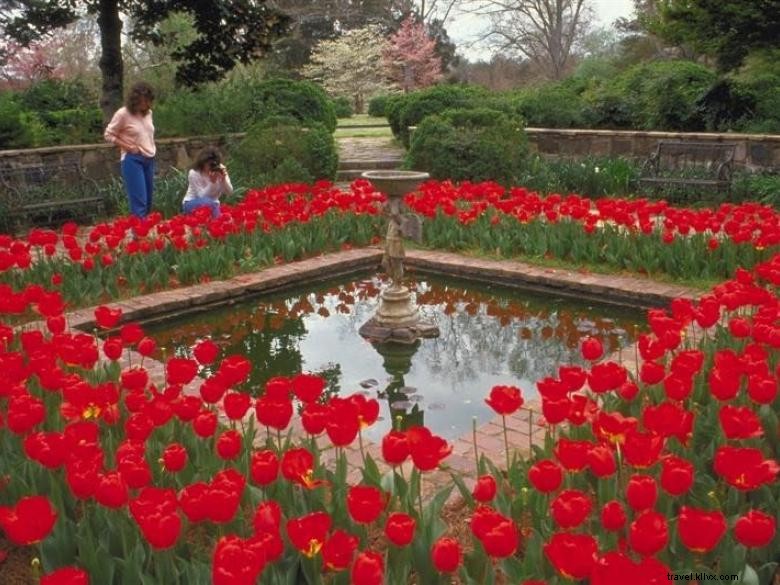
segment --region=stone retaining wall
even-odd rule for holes
[[[732,142],[736,144],[735,162],[737,166],[755,170],[780,170],[780,135],[653,132],[597,130],[527,128],[527,132],[532,150],[544,156],[567,158],[578,158],[591,155],[645,159],[652,153],[658,140],[679,140],[695,142]],[[81,152],[81,162],[87,176],[96,180],[103,180],[118,175],[118,150],[111,144],[92,144],[19,150],[0,151],[0,165],[8,164],[15,165],[57,161],[66,153]],[[172,167],[183,169],[190,165],[195,154],[205,145],[214,145],[227,152],[244,134],[220,135],[161,139],[157,141],[158,153],[158,173],[164,173]]]
[[[780,135],[739,134],[729,133],[691,133],[601,130],[567,129],[527,128],[526,130],[532,150],[544,156],[567,158],[578,158],[586,156],[603,156],[645,159],[654,151],[658,140],[664,140],[736,144],[735,165],[752,170],[780,170]]]

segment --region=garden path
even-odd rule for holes
[[[392,138],[384,137],[339,137],[337,141],[339,153],[339,167],[336,184],[341,188],[348,188],[349,183],[359,177],[361,173],[367,170],[394,169],[400,168],[405,153],[403,148]]]

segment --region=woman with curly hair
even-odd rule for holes
[[[119,146],[121,154],[121,171],[129,202],[130,212],[141,219],[145,218],[151,211],[156,148],[154,140],[154,128],[151,108],[155,97],[153,88],[148,83],[138,82],[131,87],[125,105],[116,112],[105,130],[105,140]]]

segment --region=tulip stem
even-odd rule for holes
[[[479,461],[479,457],[477,439],[477,421],[476,417],[472,417],[472,431],[474,451],[475,460],[476,474],[478,477],[480,474]]]
[[[359,428],[358,435],[359,443],[359,447],[362,459],[363,465],[364,470],[366,466],[366,456],[365,454],[363,441],[362,434],[362,429]]]
[[[505,447],[506,464],[507,480],[508,480],[510,469],[510,458],[508,437],[506,421],[506,416],[502,414],[502,420],[503,432]]]
[[[281,430],[279,429],[277,429],[277,437],[279,453],[281,454],[282,452],[282,443]]]

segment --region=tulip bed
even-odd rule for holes
[[[530,585],[588,582],[593,585],[667,583],[669,574],[740,575],[740,582],[768,583],[775,571],[780,543],[776,526],[780,508],[778,394],[780,371],[780,254],[769,255],[778,219],[762,208],[751,206],[724,212],[763,221],[743,240],[741,221],[729,215],[716,235],[671,236],[682,243],[716,237],[717,248],[754,261],[694,303],[681,300],[647,314],[650,332],[640,338],[636,373],[606,356],[596,339],[582,339],[581,350],[589,368],[561,365],[558,375],[538,382],[547,430],[545,444],[524,460],[508,447],[506,461],[475,460],[480,473],[472,489],[453,471],[451,485],[424,501],[421,488],[446,464],[452,446],[423,427],[395,429],[382,438],[380,462],[364,454],[361,481],[348,483],[345,447],[362,441],[362,429],[376,422],[378,403],[362,395],[323,397],[324,380],[306,373],[270,380],[260,394],[246,383],[252,364],[242,355],[221,356],[213,342],[201,341],[189,356],[166,359],[164,382],[153,383],[144,362],[157,349],[138,324],[121,322],[121,310],[101,305],[94,314],[104,337],[68,330],[64,314],[67,281],[102,272],[100,283],[123,258],[85,272],[84,262],[50,257],[27,263],[21,258],[53,243],[10,242],[4,247],[15,259],[4,271],[3,319],[31,313],[46,319],[40,330],[20,331],[0,325],[0,528],[6,540],[0,560],[15,547],[31,547],[44,585],[132,583],[355,583],[519,583]],[[175,236],[157,228],[133,244],[158,241],[132,268],[194,254],[256,241],[242,230],[215,233],[216,226],[237,225],[232,218],[215,223],[200,218],[181,235],[187,250],[177,250]],[[323,211],[307,228],[296,218],[254,228],[283,246],[288,229],[305,239],[323,225],[348,235],[347,222],[367,240],[373,235],[375,193],[358,189],[367,207],[348,212]],[[427,227],[427,234],[468,233],[462,224],[512,220],[494,213],[502,201],[478,200],[465,186],[453,205]],[[487,402],[500,416],[512,415],[524,402],[519,390],[510,385],[485,389]],[[650,214],[664,226],[660,233],[638,235],[594,222],[594,231],[611,230],[616,238],[638,238],[662,252],[672,207]],[[535,217],[500,212],[534,224],[585,233],[596,202],[581,220],[562,221],[542,208]],[[455,488],[466,502],[468,531],[442,522],[441,511]],[[99,229],[96,255],[114,234],[109,227]],[[710,256],[699,260],[701,266],[721,264]]]

